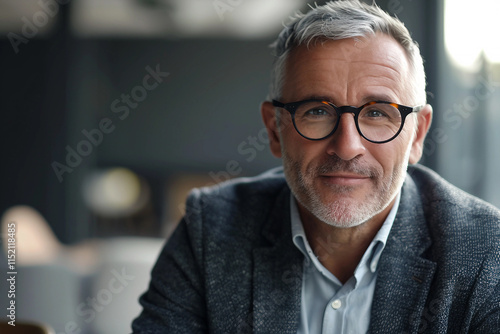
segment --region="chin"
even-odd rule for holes
[[[358,201],[350,198],[344,198],[335,200],[328,203],[324,203],[317,198],[312,200],[305,205],[304,205],[311,214],[321,221],[328,225],[340,228],[351,228],[362,224],[374,216],[366,206],[361,206]]]
[[[359,217],[359,215],[350,215],[348,214],[341,216],[329,214],[325,215],[321,214],[322,215],[315,215],[318,219],[327,225],[339,228],[350,228],[358,226],[368,221],[372,217]]]
[[[330,226],[338,228],[345,228],[345,229],[359,226],[365,223],[368,220],[364,220],[346,219],[345,217],[339,218],[335,218],[325,217],[325,219],[320,219],[322,222]]]

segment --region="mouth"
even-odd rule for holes
[[[331,174],[324,174],[319,176],[321,180],[325,183],[329,185],[344,186],[359,186],[371,181],[371,177],[369,176],[357,174],[349,173],[333,173]]]

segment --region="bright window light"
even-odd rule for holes
[[[498,35],[500,32],[500,21],[498,14],[500,11],[500,1],[496,0],[476,0],[472,2],[469,0],[445,0],[445,45],[451,59],[459,66],[468,69],[474,69],[482,51],[490,62],[500,63],[500,43],[498,43]]]

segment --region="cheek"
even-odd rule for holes
[[[400,139],[400,137],[405,144],[403,145],[407,145],[412,142],[416,134],[417,127],[415,121],[416,123],[416,118],[412,115],[411,115],[406,118],[405,124],[400,134],[396,139]]]
[[[299,166],[303,173],[306,173],[308,170],[313,169],[318,167],[318,164],[325,163],[323,162],[328,161],[326,152],[327,148],[326,149],[327,143],[325,142],[317,142],[308,140],[304,138],[297,134],[296,136],[294,135],[287,139],[287,143],[286,150],[289,157]]]
[[[381,166],[383,170],[384,175],[388,176],[393,174],[397,170],[401,169],[406,164],[408,160],[408,156],[410,149],[410,144],[408,140],[401,140],[404,139],[399,137],[388,143],[384,144],[380,144],[378,148],[377,147],[371,150],[373,156]]]
[[[314,143],[306,139],[299,135],[293,126],[291,121],[288,123],[283,123],[283,126],[280,132],[280,136],[282,144],[282,149],[287,153],[289,157],[296,161],[299,159],[306,159],[311,153],[314,149]]]

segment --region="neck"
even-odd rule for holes
[[[394,204],[394,199],[388,207],[368,221],[354,227],[348,228],[341,228],[330,225],[319,220],[306,209],[298,203],[299,212],[307,239],[312,249],[322,265],[338,278],[344,284],[353,274],[364,253],[385,221]]]

